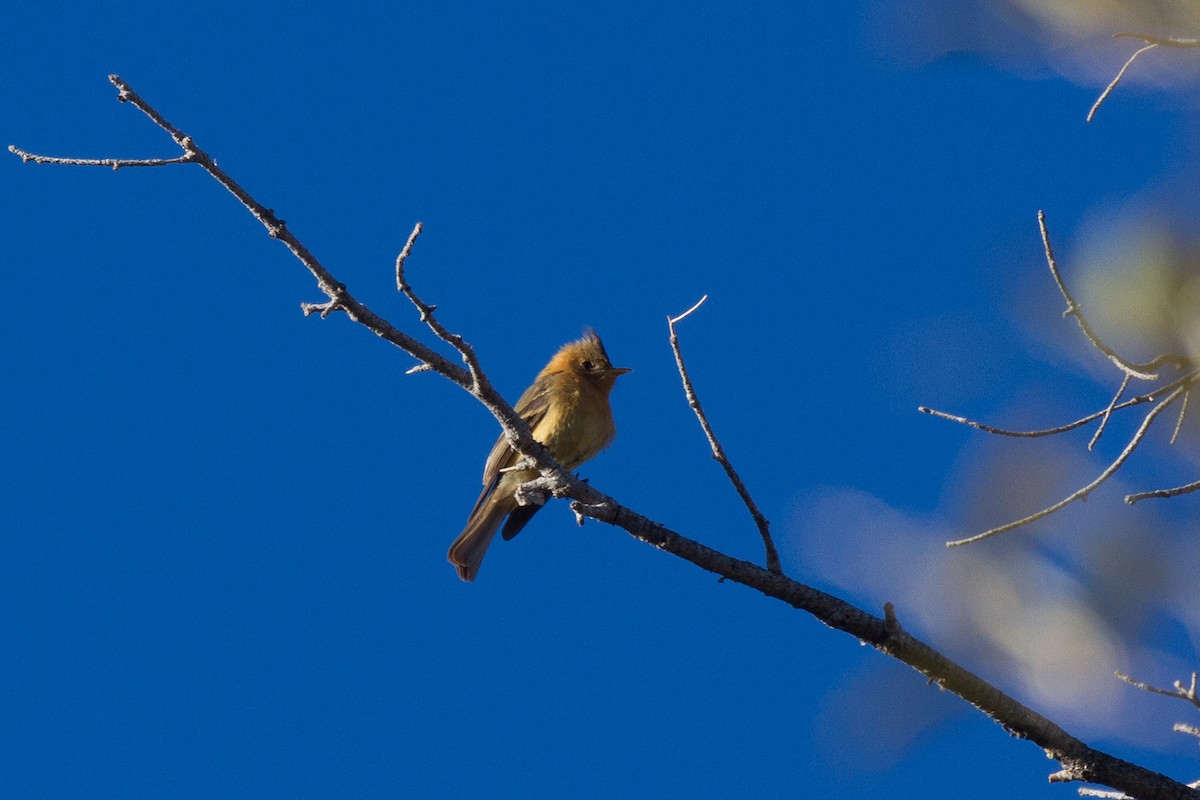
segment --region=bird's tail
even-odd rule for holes
[[[504,519],[512,509],[508,504],[501,501],[494,493],[481,499],[472,513],[464,529],[451,546],[448,553],[448,560],[456,566],[459,577],[465,581],[474,581],[489,546]]]

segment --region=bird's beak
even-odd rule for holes
[[[633,371],[631,368],[610,368],[609,373],[615,376],[629,373]]]

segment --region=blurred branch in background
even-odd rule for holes
[[[1151,50],[1163,47],[1196,48],[1189,36],[1200,36],[1200,5],[1193,0],[1054,0],[920,0],[904,3],[875,0],[870,17],[877,47],[906,62],[929,63],[962,52],[976,53],[1005,69],[1029,76],[1041,74],[1048,68],[1081,87],[1108,87],[1089,118],[1118,84],[1137,83],[1173,92],[1178,103],[1193,105],[1200,103],[1200,74],[1194,58],[1141,58]],[[1142,42],[1131,59],[1126,38]],[[1178,36],[1163,36],[1150,33],[1124,33],[1114,36],[1114,32],[1170,32]],[[1114,65],[1124,62],[1124,66],[1114,80]],[[1135,59],[1138,67],[1129,69]]]
[[[1183,699],[1200,709],[1200,697],[1197,693],[1197,682],[1198,674],[1193,672],[1191,678],[1190,685],[1186,686],[1179,679],[1173,683],[1174,689],[1162,689],[1136,680],[1119,672],[1115,675],[1120,679],[1144,691]]]
[[[1099,96],[1087,114],[1086,121],[1092,122],[1097,112],[1121,81],[1129,68],[1138,57],[1147,52],[1158,47],[1185,48],[1200,48],[1200,39],[1184,39],[1164,38],[1138,33],[1122,32],[1114,34],[1114,38],[1135,38],[1147,43],[1132,54]]]
[[[1171,439],[1172,444],[1176,441],[1186,413],[1191,390],[1200,376],[1190,357],[1176,354],[1162,354],[1144,363],[1134,362],[1121,356],[1100,337],[1084,315],[1082,307],[1069,290],[1060,272],[1050,240],[1044,212],[1039,211],[1038,220],[1045,254],[1050,271],[1067,306],[1064,315],[1073,317],[1093,348],[1105,356],[1122,374],[1120,386],[1104,410],[1067,424],[1037,431],[1008,431],[922,406],[919,411],[968,425],[989,433],[1029,438],[1064,433],[1096,419],[1101,420],[1087,448],[1091,450],[1102,436],[1114,411],[1149,402],[1151,407],[1121,453],[1094,480],[1057,502],[1029,515],[989,529],[976,535],[947,542],[947,546],[955,547],[976,542],[1042,519],[1079,500],[1083,500],[1119,470],[1142,443],[1147,432],[1157,416],[1179,401],[1180,411]],[[1170,497],[1200,489],[1200,481],[1183,486],[1127,495],[1126,502],[1131,504],[1150,497]],[[1163,381],[1145,394],[1122,402],[1125,391],[1133,380],[1154,384]],[[1169,379],[1162,378],[1163,367],[1172,367],[1183,375]]]
[[[1173,685],[1173,689],[1163,689],[1135,680],[1124,674],[1117,672],[1117,677],[1135,687],[1151,693],[1182,699],[1190,703],[1200,710],[1200,697],[1197,692],[1198,673],[1192,672],[1190,684],[1185,686],[1184,681],[1176,680]],[[1184,723],[1176,723],[1172,730],[1200,738],[1200,728]],[[1200,779],[1187,785],[1195,789],[1200,788]],[[1080,794],[1092,794],[1088,789],[1081,789]]]

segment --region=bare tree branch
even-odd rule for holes
[[[1102,353],[1119,369],[1130,377],[1148,381],[1157,380],[1159,376],[1156,371],[1163,366],[1172,364],[1182,369],[1191,366],[1190,359],[1172,354],[1162,354],[1143,364],[1134,363],[1123,358],[1101,340],[1083,315],[1081,306],[1070,293],[1060,273],[1051,245],[1044,211],[1038,210],[1038,220],[1045,254],[1049,268],[1059,290],[1067,304],[1064,316],[1073,316],[1081,329],[1093,346]]]
[[[1140,403],[1158,403],[1145,414],[1141,424],[1122,452],[1096,479],[1054,504],[1034,513],[966,538],[946,542],[949,548],[973,543],[1045,518],[1075,501],[1084,499],[1118,470],[1140,445],[1153,420],[1167,407],[1182,397],[1182,407],[1171,437],[1172,444],[1176,441],[1186,412],[1192,386],[1200,379],[1200,370],[1193,369],[1193,359],[1173,354],[1162,354],[1144,363],[1134,363],[1119,355],[1101,339],[1084,316],[1081,306],[1069,290],[1060,272],[1050,240],[1044,212],[1038,211],[1038,223],[1048,267],[1059,291],[1067,305],[1064,316],[1073,316],[1088,341],[1122,372],[1122,383],[1104,410],[1064,425],[1049,429],[1029,431],[1014,431],[998,428],[921,406],[920,411],[945,419],[961,423],[992,434],[1029,438],[1064,433],[1096,419],[1102,420],[1087,447],[1091,451],[1103,434],[1114,412]],[[1173,380],[1162,384],[1149,393],[1120,402],[1132,380],[1157,381],[1160,377],[1159,370],[1170,365],[1188,372]],[[1126,496],[1125,501],[1131,504],[1150,497],[1168,497],[1187,493],[1200,487],[1198,482],[1174,489],[1159,490]]]
[[[1181,387],[1174,390],[1144,417],[1143,421],[1121,454],[1093,481],[1052,505],[1025,517],[988,530],[967,538],[947,542],[947,547],[956,547],[973,543],[1028,524],[1048,516],[1075,501],[1084,499],[1118,470],[1141,443],[1146,432],[1155,418],[1186,391]]]
[[[1097,419],[1101,419],[1113,411],[1152,401],[1156,395],[1142,395],[1094,413],[1069,423],[1051,428],[1025,431],[1021,431],[999,428],[960,416],[923,406],[918,407],[919,412],[969,426],[990,434],[1020,438],[1035,438],[1060,434],[1071,431]]]
[[[1163,47],[1189,49],[1200,48],[1200,38],[1189,38],[1161,37],[1148,34],[1133,32],[1119,32],[1114,34],[1112,38],[1132,38]]]
[[[1119,672],[1115,672],[1116,677],[1144,691],[1185,700],[1200,710],[1200,695],[1197,690],[1198,682],[1198,672],[1193,672],[1191,676],[1190,685],[1186,686],[1179,680],[1174,681],[1172,689],[1163,689],[1136,680]],[[1173,727],[1173,731],[1200,737],[1200,728],[1184,723],[1176,723]],[[1187,784],[1191,789],[1200,789],[1200,780]]]
[[[194,158],[189,154],[169,159],[127,159],[107,158],[95,159],[56,157],[33,154],[10,145],[8,149],[27,163],[79,166],[101,166],[110,167],[115,170],[127,167],[157,167],[191,162]]]
[[[1129,373],[1125,373],[1121,383],[1105,411],[1100,424],[1088,444],[1088,451],[1093,450],[1095,446],[1102,436],[1110,419],[1114,409],[1127,388],[1132,377]]]
[[[1090,109],[1086,117],[1086,122],[1091,122],[1100,108],[1119,84],[1132,63],[1142,54],[1159,46],[1159,43],[1155,42],[1147,45],[1134,52],[1125,63],[1114,78],[1105,88]]]
[[[1125,501],[1127,504],[1132,505],[1143,500],[1150,499],[1166,499],[1182,495],[1191,493],[1200,489],[1200,481],[1196,481],[1182,486],[1166,489],[1160,489],[1137,493],[1133,493],[1126,496]]]
[[[782,569],[778,553],[770,532],[769,523],[761,512],[721,446],[703,410],[686,368],[681,351],[675,326],[696,311],[708,298],[707,293],[692,307],[676,317],[668,317],[669,339],[688,403],[698,419],[712,451],[713,458],[719,462],[754,520],[763,541],[767,566],[770,571],[782,574]]]
[[[1086,122],[1091,122],[1102,105],[1121,81],[1126,72],[1135,60],[1144,53],[1157,47],[1182,48],[1200,48],[1200,38],[1183,38],[1161,37],[1146,34],[1131,32],[1120,32],[1113,34],[1114,38],[1133,38],[1148,43],[1132,54],[1122,67],[1114,78],[1106,87],[1090,109],[1086,118]]]
[[[1200,695],[1197,690],[1198,673],[1193,672],[1189,686],[1185,686],[1181,680],[1174,681],[1173,689],[1158,688],[1143,682],[1138,681],[1120,672],[1115,672],[1116,677],[1141,690],[1185,700],[1200,710]]]
[[[398,291],[404,294],[417,309],[421,319],[438,338],[454,347],[465,362],[472,377],[474,388],[471,393],[476,393],[481,387],[488,384],[478,358],[471,345],[460,336],[449,331],[433,316],[437,306],[425,302],[417,296],[405,277],[404,267],[416,240],[423,230],[422,224],[418,221],[397,258],[395,270]]]
[[[1053,781],[1082,781],[1110,786],[1134,797],[1168,800],[1200,797],[1200,792],[1162,775],[1090,747],[901,629],[892,609],[883,620],[831,595],[792,580],[777,572],[731,557],[685,537],[628,508],[562,469],[538,443],[473,361],[473,352],[460,338],[450,334],[441,338],[455,346],[470,368],[464,369],[397,329],[354,299],[272,212],[250,196],[185,135],[173,127],[117,76],[110,76],[123,102],[131,102],[171,135],[186,154],[178,163],[197,163],[238,198],[266,228],[269,235],[282,241],[310,272],[330,301],[305,307],[305,313],[341,311],[383,339],[406,351],[420,362],[412,371],[435,371],[471,393],[497,417],[515,450],[538,466],[541,477],[530,488],[570,499],[575,514],[618,526],[640,540],[731,581],[740,583],[806,612],[915,669],[943,688],[959,695],[1018,737],[1030,739],[1063,767],[1049,778]],[[397,264],[398,285],[403,285],[403,250]],[[431,306],[421,313],[428,323],[433,311]],[[74,163],[64,160],[44,163]]]
[[[1170,439],[1170,444],[1175,444],[1181,431],[1188,410],[1190,397],[1190,389],[1185,392],[1176,424]]]
[[[1123,792],[1093,789],[1088,787],[1081,787],[1078,791],[1080,796],[1087,797],[1103,798],[1105,800],[1126,800],[1130,797]]]

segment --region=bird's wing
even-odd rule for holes
[[[545,418],[549,405],[549,382],[553,376],[542,376],[524,392],[513,409],[533,430]],[[484,488],[476,505],[476,509],[490,493],[501,476],[501,470],[513,465],[519,460],[516,453],[509,445],[505,437],[501,435],[494,445],[485,463],[482,481]]]

